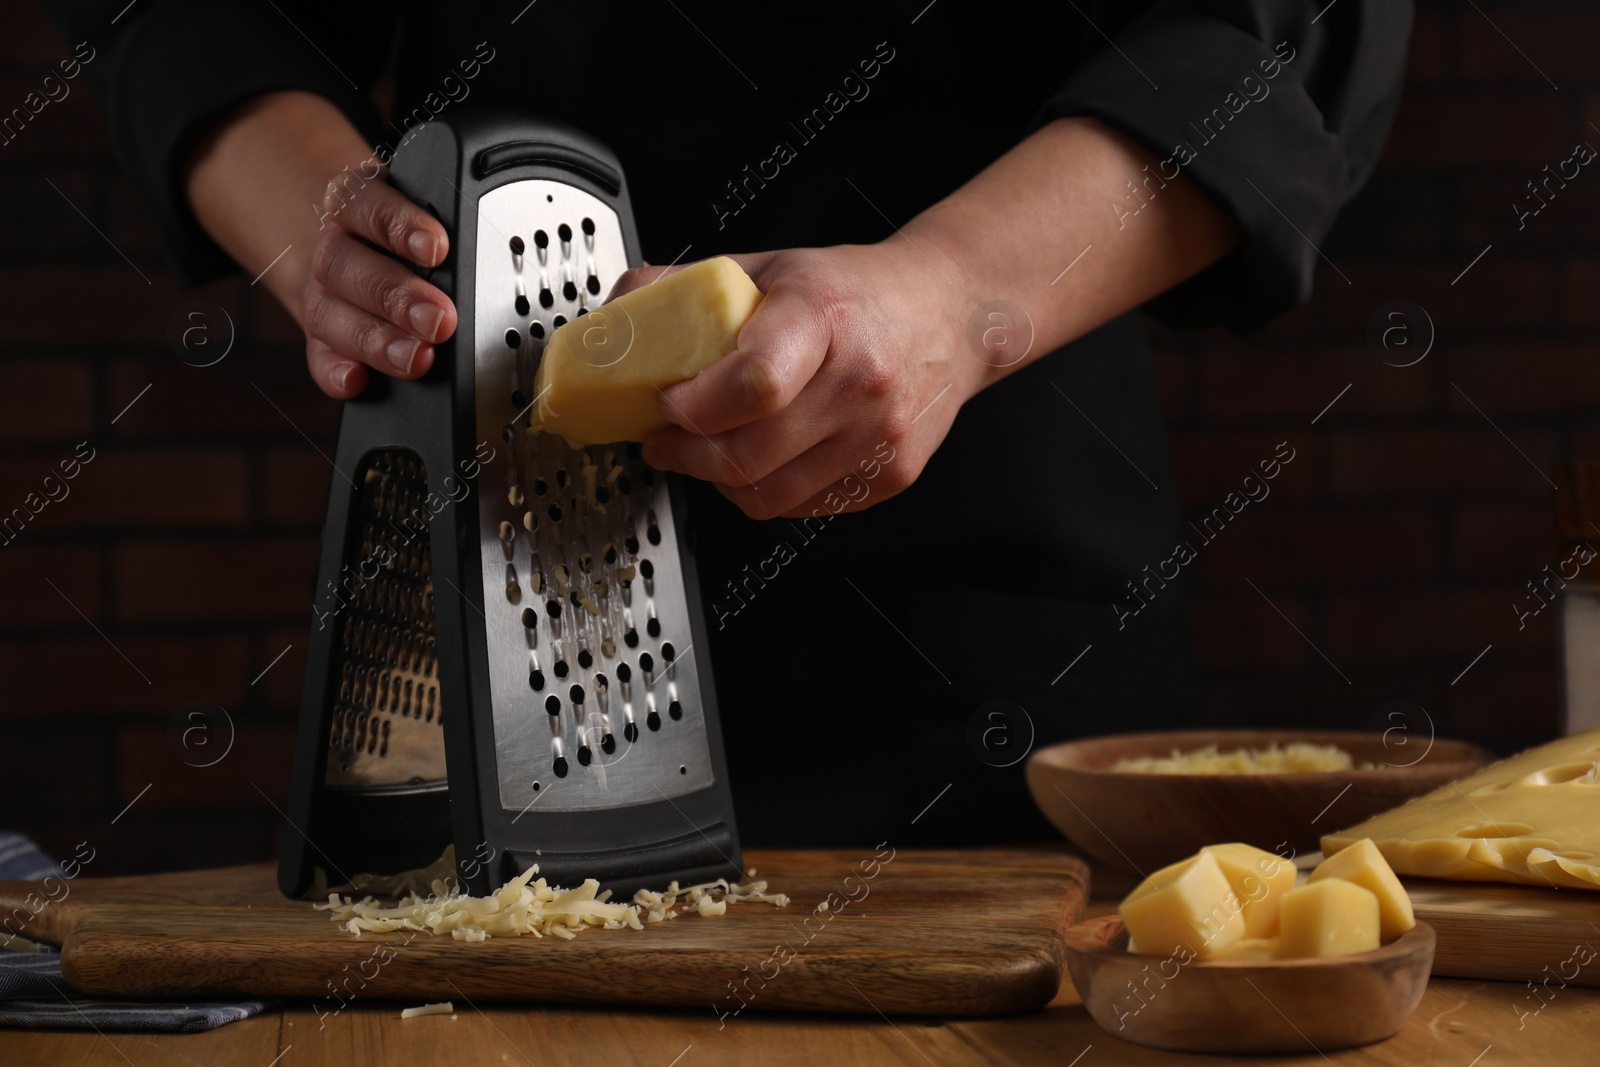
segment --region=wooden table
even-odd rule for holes
[[[1230,1057],[1200,1057],[1145,1049],[1117,1040],[1093,1024],[1068,981],[1048,1008],[1029,1015],[965,1020],[895,1019],[749,1012],[720,1025],[712,1012],[473,1005],[457,1000],[455,1014],[401,1020],[399,1002],[354,1003],[342,1013],[321,1020],[306,1004],[295,1004],[203,1034],[79,1033],[0,1030],[0,1062],[21,1067],[151,1067],[224,1064],[245,1067],[405,1067],[592,1064],[673,1067],[892,1064],[944,1067],[975,1064],[1093,1067],[1109,1064],[1229,1063]],[[1395,1067],[1501,1067],[1506,1064],[1595,1065],[1594,1035],[1600,1022],[1600,989],[1562,988],[1539,1011],[1527,988],[1513,983],[1435,979],[1403,1031],[1388,1041],[1355,1050],[1247,1060],[1252,1066],[1295,1063],[1383,1064]],[[1104,914],[1114,906],[1114,898],[1095,901],[1087,915]]]

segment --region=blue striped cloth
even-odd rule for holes
[[[0,951],[0,1026],[91,1031],[118,1030],[181,1032],[205,1031],[261,1013],[271,1001],[217,1002],[142,1001],[86,997],[77,993],[63,980],[59,953],[52,951]],[[12,833],[0,833],[0,880],[41,881],[46,877],[65,878],[62,867],[48,858],[28,838]]]

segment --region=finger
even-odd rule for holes
[[[643,443],[643,458],[651,466],[730,486],[764,486],[763,479],[829,437],[837,420],[829,418],[823,402],[802,397],[780,413],[711,437],[677,427],[669,427],[648,435]]]
[[[367,380],[367,371],[361,364],[340,355],[318,338],[307,336],[307,363],[312,377],[322,391],[334,399],[345,400],[358,395],[365,387]]]
[[[780,412],[794,400],[820,367],[829,347],[830,329],[821,311],[797,289],[784,289],[781,284],[774,288],[739,332],[735,351],[690,379],[666,389],[658,400],[658,410],[669,422],[701,434],[716,435]]]
[[[448,237],[442,225],[425,210],[382,180],[368,181],[351,190],[352,181],[335,179],[326,189],[323,207],[336,218],[339,225],[393,254],[424,267],[433,267],[442,262],[448,251]]]
[[[421,376],[432,366],[434,348],[390,323],[343,300],[314,279],[308,283],[305,309],[307,333],[324,343],[338,355],[364,364],[392,376],[409,379]]]
[[[422,341],[439,344],[454,331],[457,316],[451,301],[442,291],[418,277],[400,263],[337,229],[329,229],[319,238],[313,254],[313,275],[334,295],[409,332]]]
[[[865,478],[855,465],[864,447],[859,441],[836,436],[816,445],[797,458],[766,477],[756,487],[718,484],[717,490],[751,518],[761,520],[784,516],[800,518],[819,508],[825,513],[859,510],[892,494],[882,492],[872,479]]]

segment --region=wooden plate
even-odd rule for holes
[[[1077,992],[1097,1025],[1115,1037],[1143,1046],[1191,1052],[1232,1053],[1312,1053],[1367,1044],[1395,1035],[1419,1003],[1427,985],[1435,947],[1435,932],[1425,922],[1376,951],[1342,957],[1261,961],[1189,961],[1128,953],[1127,934],[1120,917],[1111,915],[1081,923],[1069,929],[1065,942],[1068,966]]]

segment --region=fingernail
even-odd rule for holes
[[[430,267],[438,265],[439,239],[436,235],[429,234],[417,229],[408,237],[408,247],[415,261],[421,265]]]
[[[420,347],[421,342],[414,338],[397,338],[389,343],[386,349],[387,358],[397,373],[404,375],[409,374],[417,352]]]
[[[329,377],[336,388],[342,391],[347,387],[348,378],[354,369],[354,364],[345,363],[335,368]]]
[[[432,342],[437,340],[437,332],[445,315],[444,310],[435,305],[424,302],[412,305],[408,312],[408,318],[414,333],[423,339]]]
[[[664,470],[665,466],[659,449],[652,443],[646,442],[641,445],[641,457],[648,466],[660,470]]]
[[[675,425],[687,428],[686,421],[681,409],[681,402],[687,391],[675,385],[662,390],[658,403],[658,409],[661,415]]]

